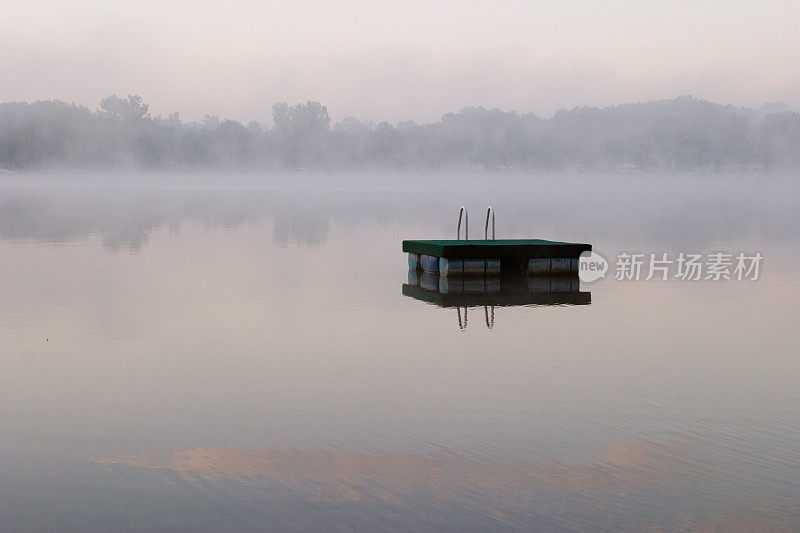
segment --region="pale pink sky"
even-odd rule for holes
[[[0,19],[0,101],[58,99],[95,106],[104,95],[140,93],[156,115],[178,110],[185,120],[200,119],[207,113],[240,120],[270,121],[272,102],[317,100],[327,105],[335,120],[350,115],[373,120],[437,120],[443,113],[474,104],[548,116],[559,108],[667,98],[687,94],[724,103],[755,106],[771,100],[800,105],[800,50],[797,31],[800,2],[690,1],[653,2],[583,1],[424,1],[388,2],[345,0],[334,2],[203,1],[131,2],[76,0],[69,2],[5,1]]]

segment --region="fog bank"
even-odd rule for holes
[[[800,166],[800,114],[775,103],[755,109],[722,105],[689,97],[600,108],[584,107],[561,111],[548,119],[529,113],[472,107],[446,114],[436,122],[421,124],[410,121],[373,123],[349,117],[334,123],[325,105],[315,101],[290,105],[280,102],[273,105],[273,127],[252,120],[246,124],[209,115],[201,122],[184,122],[176,111],[166,117],[152,115],[148,105],[138,96],[121,97],[113,95],[103,99],[97,109],[56,101],[0,103],[0,170],[19,171],[50,169],[126,169],[187,170],[210,169],[275,171],[388,170],[404,171],[449,169],[610,171],[627,172],[658,170],[705,172],[747,172]]]

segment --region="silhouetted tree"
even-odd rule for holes
[[[100,104],[101,114],[106,117],[121,120],[138,120],[150,118],[149,110],[149,106],[143,103],[141,97],[137,95],[128,95],[126,100],[115,95],[111,95],[101,100]]]
[[[273,106],[273,117],[275,133],[281,153],[281,160],[285,166],[292,168],[303,168],[322,164],[327,153],[330,128],[330,118],[326,107],[317,102],[310,101],[305,104],[298,104],[294,106],[289,106],[285,103],[278,103]]]

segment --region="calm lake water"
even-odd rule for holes
[[[4,186],[0,196],[0,530],[82,531],[423,530],[800,530],[800,290],[796,279],[800,257],[800,177],[640,176],[540,176],[523,180],[490,175],[463,186],[456,180],[390,176],[379,187],[362,176],[344,188],[341,178],[316,177],[309,193],[286,180],[273,187],[190,185],[89,189],[57,182],[41,188]],[[471,236],[483,235],[483,211],[490,202],[497,211],[497,238],[535,237],[589,243],[614,265],[618,253],[761,253],[764,257],[758,281],[615,280],[613,270],[603,280],[579,286],[591,304],[497,306],[468,308],[441,307],[402,293],[409,280],[402,239],[454,237],[458,205],[471,209]]]

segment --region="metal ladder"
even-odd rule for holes
[[[468,241],[468,213],[465,206],[460,206],[457,229],[457,240],[460,240],[460,232],[463,219],[465,228],[465,241]],[[490,219],[492,224],[492,240],[496,240],[495,233],[495,212],[492,206],[488,206],[486,213],[484,239],[488,240],[488,231]],[[463,306],[463,320],[462,317],[461,306],[457,306],[457,312],[459,329],[464,332],[467,327],[467,318],[468,306]],[[495,310],[494,306],[484,306],[485,318],[486,325],[488,329],[494,329],[494,320]]]
[[[457,240],[461,240],[460,231],[463,219],[465,227],[465,241],[469,241],[468,234],[468,212],[465,206],[460,206],[459,211],[457,230]],[[484,239],[488,241],[488,231],[490,219],[492,224],[492,240],[495,240],[495,212],[492,206],[488,206],[486,214]]]

